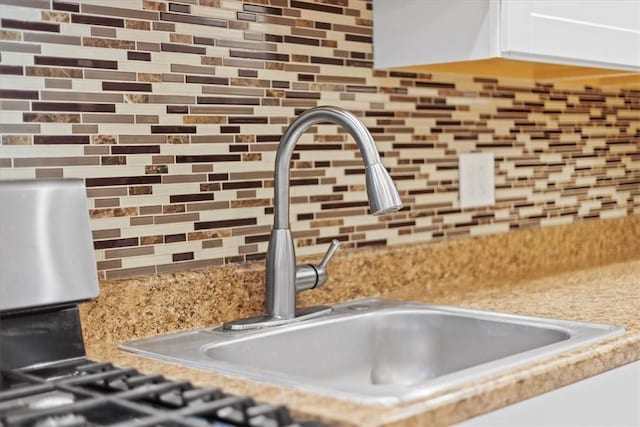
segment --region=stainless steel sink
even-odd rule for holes
[[[221,326],[184,332],[126,343],[120,347],[124,350],[192,367],[224,373],[364,403],[389,405],[410,400],[472,380],[567,351],[624,332],[623,327],[506,314],[426,304],[375,299],[366,299],[333,306],[333,312],[323,317],[285,326],[246,331],[223,331]]]

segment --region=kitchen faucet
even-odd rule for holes
[[[275,164],[274,203],[274,224],[271,234],[266,257],[266,294],[265,315],[230,322],[223,325],[224,330],[238,330],[259,328],[278,325],[313,318],[331,311],[330,307],[312,307],[296,311],[296,293],[302,290],[317,288],[327,281],[327,265],[340,243],[335,239],[319,265],[308,264],[296,266],[294,244],[289,224],[290,182],[290,161],[295,146],[301,135],[314,125],[322,123],[333,123],[341,126],[351,134],[358,146],[365,166],[366,186],[370,209],[373,215],[380,215],[396,211],[402,207],[400,197],[391,178],[382,164],[374,141],[368,130],[352,113],[336,107],[322,106],[305,111],[289,126],[282,137],[277,151]]]

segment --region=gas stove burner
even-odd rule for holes
[[[153,426],[212,426],[219,427],[242,426],[253,427],[310,426],[322,426],[314,422],[295,422],[285,406],[256,402],[251,398],[228,394],[218,388],[197,388],[190,383],[168,380],[164,376],[143,374],[132,368],[121,368],[108,363],[99,363],[81,359],[33,369],[2,371],[2,377],[6,386],[0,393],[0,427],[27,427],[134,426],[138,427]]]

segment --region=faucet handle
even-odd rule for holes
[[[308,264],[298,265],[296,268],[296,291],[299,292],[305,290],[317,288],[325,284],[328,278],[327,266],[333,256],[338,249],[341,243],[335,238],[330,245],[320,264],[316,265],[312,264]]]
[[[326,270],[327,266],[331,259],[339,248],[341,244],[340,240],[334,239],[331,243],[328,249],[319,265],[318,264],[319,269]]]

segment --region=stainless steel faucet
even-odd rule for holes
[[[374,140],[366,128],[352,113],[336,107],[324,106],[305,111],[290,125],[282,137],[277,151],[275,164],[274,205],[274,224],[271,234],[266,257],[266,300],[265,315],[236,321],[224,324],[224,329],[231,330],[250,329],[271,326],[302,320],[321,315],[332,310],[327,307],[313,307],[296,311],[296,295],[298,291],[319,287],[327,280],[327,263],[338,248],[339,242],[333,242],[320,265],[296,265],[294,244],[290,229],[289,214],[290,161],[295,146],[300,136],[312,126],[321,123],[332,123],[340,125],[351,134],[358,146],[365,166],[366,186],[370,209],[375,216],[396,211],[402,207],[400,197],[394,184],[381,162]]]

